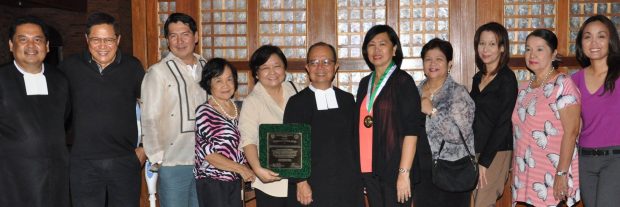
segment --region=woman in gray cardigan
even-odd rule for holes
[[[437,38],[428,42],[422,49],[421,54],[423,60],[424,72],[427,79],[420,83],[418,87],[421,97],[422,112],[427,114],[426,123],[427,139],[421,139],[417,149],[418,167],[417,171],[421,177],[420,182],[414,188],[414,205],[418,207],[460,206],[469,207],[471,191],[454,193],[443,190],[433,184],[431,172],[433,158],[438,158],[443,160],[454,161],[469,155],[463,144],[460,133],[462,134],[465,144],[469,148],[469,152],[474,153],[474,140],[472,127],[474,118],[475,105],[466,88],[455,82],[448,73],[452,65],[452,45],[448,42]],[[440,146],[445,141],[443,148],[439,154]]]

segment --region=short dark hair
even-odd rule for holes
[[[366,34],[363,42],[362,49],[362,53],[365,61],[369,68],[373,71],[375,70],[374,65],[370,61],[367,50],[367,46],[372,39],[377,35],[381,33],[387,33],[392,44],[397,46],[396,55],[392,58],[395,63],[396,67],[400,68],[403,58],[403,54],[400,41],[398,36],[394,29],[387,25],[376,25],[369,29],[369,30]]]
[[[89,35],[92,27],[97,25],[104,24],[108,24],[113,26],[115,33],[116,36],[119,36],[121,34],[120,30],[120,26],[113,16],[110,15],[106,13],[100,12],[96,12],[91,14],[90,14],[87,19],[86,26],[86,34]]]
[[[606,92],[613,92],[615,85],[615,81],[619,78],[620,74],[620,40],[618,32],[612,21],[603,15],[596,15],[589,18],[584,22],[579,31],[577,36],[576,43],[576,58],[580,64],[584,68],[590,66],[591,62],[589,58],[585,55],[582,47],[582,43],[583,33],[586,26],[591,23],[596,21],[600,22],[606,26],[609,31],[609,44],[607,61],[608,71],[604,83],[604,89],[603,94]]]
[[[184,13],[172,13],[167,19],[164,24],[164,34],[165,38],[168,38],[169,32],[169,27],[168,29],[169,24],[173,23],[180,22],[187,25],[194,34],[197,32],[197,25],[194,19],[190,16]]]
[[[551,31],[547,29],[537,29],[533,31],[527,36],[526,40],[533,36],[536,37],[542,38],[551,49],[553,51],[557,50],[558,42],[557,36]],[[555,60],[552,60],[552,66],[555,70],[556,69],[558,68],[561,61],[557,59],[553,59]]]
[[[496,22],[489,22],[479,27],[476,31],[474,39],[475,57],[475,63],[478,69],[484,74],[486,74],[488,70],[487,70],[486,66],[480,57],[478,50],[478,45],[480,42],[480,37],[482,32],[486,31],[494,33],[496,37],[497,41],[497,47],[503,47],[504,49],[500,56],[499,62],[496,69],[493,74],[488,75],[492,75],[496,74],[499,70],[507,65],[509,61],[510,48],[509,45],[509,39],[508,34],[506,28],[502,25]]]
[[[324,42],[318,42],[312,45],[311,45],[307,51],[306,57],[306,61],[308,64],[310,52],[316,47],[321,46],[327,47],[331,50],[332,54],[333,61],[336,62],[337,62],[337,58],[336,49],[331,45]]]
[[[425,56],[428,51],[434,49],[438,49],[446,56],[446,60],[447,62],[452,61],[453,57],[453,48],[450,42],[448,41],[437,38],[434,38],[424,45],[421,51],[421,57],[423,60]]]
[[[49,41],[50,31],[50,30],[46,23],[41,19],[37,17],[33,16],[26,16],[15,19],[12,23],[9,28],[8,33],[8,37],[11,41],[16,32],[17,27],[24,24],[33,24],[38,25],[41,29],[44,35],[46,42]]]
[[[258,81],[257,76],[258,71],[261,65],[265,64],[271,56],[271,55],[276,54],[282,61],[284,65],[284,69],[286,70],[288,65],[286,57],[280,48],[276,46],[270,45],[264,45],[260,47],[259,47],[252,55],[249,62],[249,66],[250,68],[255,81],[256,82]]]
[[[235,93],[238,87],[238,79],[237,81],[238,76],[236,68],[232,64],[226,60],[222,58],[211,58],[205,65],[202,72],[201,79],[199,83],[202,88],[211,96],[211,83],[212,79],[221,76],[224,72],[227,65],[232,73],[234,81],[234,91]],[[233,94],[234,97],[234,92]]]

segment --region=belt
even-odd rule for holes
[[[595,149],[580,149],[580,155],[591,156],[599,156],[616,155],[620,154],[620,149],[616,149],[610,150],[612,149],[607,150]]]

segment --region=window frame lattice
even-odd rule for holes
[[[168,42],[164,35],[164,25],[166,20],[168,19],[169,15],[176,12],[176,0],[157,0],[157,14],[158,42],[157,41],[158,47],[158,51],[157,56],[158,54],[158,60],[166,56],[169,52],[168,46]]]
[[[365,34],[372,26],[379,24],[386,24],[387,19],[386,4],[386,0],[337,0],[337,43],[336,47],[339,60],[352,59],[363,59],[361,48]]]
[[[272,44],[280,47],[288,59],[305,59],[306,55],[307,41],[307,0],[259,0],[258,13],[258,39],[259,45]]]
[[[248,41],[248,15],[247,0],[200,0],[200,28],[202,32],[200,37],[201,47],[201,51],[204,58],[208,59],[214,57],[219,57],[224,58],[230,61],[240,61],[247,60],[249,56],[248,47],[250,43]]]
[[[510,0],[504,0],[503,11],[503,24],[508,31],[510,43],[510,54],[514,57],[523,57],[525,50],[525,40],[528,34],[536,29],[544,28],[556,32],[558,3],[557,0],[522,1]]]
[[[568,49],[569,55],[575,55],[575,47],[577,35],[580,28],[585,20],[591,16],[599,14],[604,15],[611,19],[614,23],[619,33],[620,31],[620,1],[616,0],[599,0],[595,2],[588,0],[571,0],[569,7],[569,38]],[[605,12],[601,12],[602,9]]]

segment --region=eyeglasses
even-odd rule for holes
[[[117,42],[117,38],[102,38],[92,37],[87,39],[89,39],[89,44],[98,45],[102,44],[102,43],[106,45],[112,45]]]
[[[318,67],[319,65],[326,66],[332,66],[337,62],[335,61],[330,59],[326,59],[320,60],[317,59],[313,60],[309,60],[307,64],[308,64],[309,67]]]

